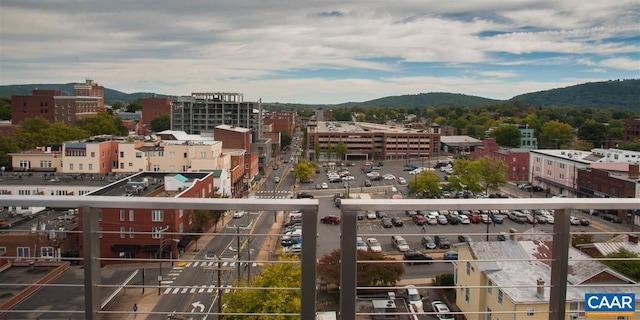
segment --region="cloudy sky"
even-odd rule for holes
[[[0,5],[0,84],[57,83],[81,82],[90,77],[106,87],[129,93],[142,91],[186,96],[193,92],[242,92],[246,101],[314,103],[334,103],[369,100],[385,96],[429,92],[452,92],[505,100],[519,94],[595,81],[640,78],[640,0],[412,0],[340,0],[245,0],[223,1],[110,0],[106,1],[60,0],[1,0]]]

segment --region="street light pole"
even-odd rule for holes
[[[237,279],[239,283],[240,281],[240,276],[241,268],[240,270],[241,265],[240,260],[241,259],[240,254],[240,243],[239,226],[236,226],[236,231],[237,249],[237,261],[238,259],[237,268]]]
[[[160,233],[160,239],[159,246],[157,256],[159,260],[159,265],[158,286],[158,295],[162,294],[161,293],[162,272],[162,260],[163,256],[162,251],[162,245],[164,238],[164,232],[168,230],[169,229],[168,225],[166,228],[158,230],[157,232]]]

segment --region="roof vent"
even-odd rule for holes
[[[536,297],[541,299],[544,298],[544,289],[545,281],[541,278],[539,278],[535,281],[537,282]]]

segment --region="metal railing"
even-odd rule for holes
[[[50,196],[16,196],[0,195],[0,202],[4,206],[34,206],[83,208],[83,216],[84,280],[85,301],[84,319],[99,319],[110,311],[101,311],[101,288],[108,286],[101,284],[100,273],[99,226],[98,209],[105,208],[158,209],[218,210],[275,211],[302,211],[303,215],[301,266],[301,319],[315,319],[318,280],[316,275],[317,259],[318,200],[308,199],[280,199],[276,200],[254,199],[229,199],[114,197],[80,196],[54,197]],[[556,219],[553,229],[553,255],[551,259],[551,274],[549,319],[565,319],[568,262],[569,258],[568,249],[570,245],[569,215],[576,209],[627,210],[640,208],[640,199],[583,199],[561,198],[556,199],[458,199],[436,200],[361,200],[343,199],[341,206],[342,213],[340,246],[341,250],[341,273],[339,314],[341,319],[356,319],[359,314],[356,308],[357,292],[357,253],[356,249],[357,225],[357,211],[375,210],[381,211],[430,210],[467,210],[471,208],[481,210],[510,209],[556,209]],[[6,314],[17,314],[8,309]],[[198,314],[220,314],[203,312]],[[27,312],[43,310],[22,310]]]

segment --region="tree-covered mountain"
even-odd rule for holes
[[[463,106],[479,106],[502,102],[511,102],[520,101],[528,105],[535,105],[543,107],[559,106],[564,107],[584,107],[604,109],[613,109],[637,110],[640,106],[640,79],[631,79],[629,80],[613,80],[601,82],[588,83],[567,87],[518,95],[506,101],[460,94],[437,92],[385,97],[363,102],[351,102],[329,105],[307,105],[292,103],[279,103],[273,106],[284,108],[295,107],[322,107],[326,108],[359,106],[366,107],[381,107],[388,108],[399,107],[414,108],[418,107]],[[58,89],[72,95],[74,83],[66,84],[46,84],[8,85],[0,86],[0,97],[9,97],[13,95],[29,95],[33,89]],[[170,97],[166,95],[152,93],[134,93],[128,94],[116,90],[105,88],[105,103],[110,104],[116,101],[132,102],[144,97]]]
[[[614,80],[603,82],[599,82],[587,83],[568,87],[530,93],[516,96],[509,100],[510,102],[520,101],[526,104],[544,106],[569,106],[595,108],[611,108],[631,110],[638,110],[640,107],[640,80],[636,79],[629,80]]]
[[[66,84],[37,84],[15,85],[8,85],[0,86],[0,97],[10,97],[13,95],[30,95],[33,89],[59,90],[68,95],[74,95],[74,85],[79,83],[68,83]],[[116,101],[127,102],[132,102],[137,101],[141,98],[150,97],[171,97],[168,95],[144,92],[140,92],[128,94],[117,90],[111,89],[105,87],[105,104],[108,105]]]

